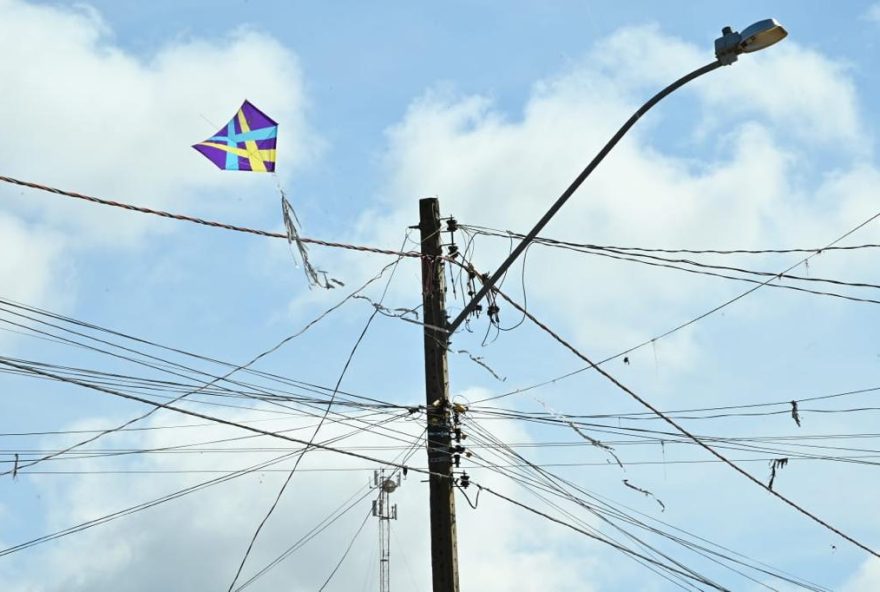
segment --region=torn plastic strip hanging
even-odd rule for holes
[[[309,260],[308,250],[299,233],[300,224],[298,218],[283,189],[279,184],[277,188],[281,197],[282,216],[289,246],[295,245],[299,254],[310,288],[315,286],[327,289],[332,289],[345,285],[341,281],[328,276],[327,272],[314,267]]]

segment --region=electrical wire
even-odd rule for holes
[[[371,515],[371,512],[367,512],[362,522],[349,542],[339,560],[321,586],[317,592],[323,592],[323,591],[333,578],[347,557],[358,537],[362,531],[368,520]]]
[[[536,237],[533,241],[546,244],[587,248],[599,250],[608,250],[676,254],[712,254],[725,255],[748,254],[781,254],[810,253],[830,251],[842,251],[880,248],[880,244],[871,243],[858,245],[805,248],[732,249],[725,250],[715,249],[658,248],[605,245],[601,245],[586,243],[576,243],[543,237]],[[460,228],[481,234],[493,236],[522,238],[526,235],[510,231],[475,225],[459,224]]]
[[[302,459],[316,438],[330,411],[333,402],[349,367],[362,341],[379,311],[379,308],[375,308],[359,335],[347,358],[339,375],[329,402],[322,416],[310,438],[303,455],[299,456],[289,474],[280,488],[273,502],[264,517],[258,525],[247,547],[235,574],[228,588],[228,592],[232,592],[256,542],[262,530],[276,508],[291,481]],[[394,277],[395,273],[402,258],[398,257],[393,264],[392,270],[378,304],[382,304]],[[405,246],[407,237],[405,236],[401,249]],[[351,294],[352,298],[356,293]]]
[[[0,176],[0,182],[8,183],[58,195],[83,200],[96,204],[114,207],[140,213],[148,214],[175,220],[188,222],[210,227],[271,238],[276,238],[288,240],[287,234],[268,231],[233,225],[175,213],[134,205],[60,189],[33,182],[25,181],[5,176]],[[300,242],[328,247],[401,257],[421,258],[421,254],[417,252],[403,252],[366,246],[326,241],[312,238],[300,237]]]
[[[809,590],[822,591],[826,588],[784,572],[688,532],[629,508],[623,507],[660,524],[660,530],[645,523],[618,509],[608,500],[586,490],[532,463],[511,449],[471,419],[466,419],[468,432],[479,440],[487,439],[501,446],[491,448],[503,457],[509,456],[537,474],[542,481],[537,481],[519,470],[512,474],[495,463],[483,466],[505,475],[530,490],[533,494],[563,513],[576,523],[580,523],[577,518],[530,489],[530,485],[573,502],[603,520],[621,520],[684,546],[694,552],[768,589],[774,589],[742,572],[739,568],[719,562],[732,562],[739,566],[748,568]],[[647,550],[654,548],[610,522],[608,523]],[[588,496],[591,501],[587,501],[566,490],[563,485]],[[671,528],[691,539],[686,540],[661,528]],[[585,529],[593,529],[589,525],[581,524]],[[706,547],[703,543],[710,545],[715,548]]]
[[[224,367],[234,369],[241,365],[223,361],[207,356],[168,346],[135,336],[56,313],[9,300],[0,298],[0,311],[12,312],[8,309],[17,309],[33,315],[43,316],[60,322],[122,338],[133,342]],[[332,392],[330,388],[250,368],[241,368],[240,372],[268,380],[274,383],[295,387],[315,394]],[[93,337],[77,332],[72,334],[89,338],[106,345],[110,345],[124,351],[140,355],[148,359],[209,378],[217,378],[216,375],[209,374],[181,364],[137,350],[129,348],[104,340],[97,340]],[[346,397],[381,403],[382,401],[340,390]],[[253,385],[236,380],[227,379],[224,382],[243,388],[258,388]],[[34,317],[19,313],[17,316],[45,324]],[[49,325],[63,330],[70,331],[58,325]],[[75,342],[78,347],[88,347],[79,342]],[[267,395],[271,393],[264,388],[260,390]],[[125,357],[126,361],[135,361]],[[101,353],[109,353],[101,349]]]
[[[786,496],[771,488],[712,448],[674,420],[668,417],[661,411],[645,399],[624,385],[604,369],[592,362],[589,358],[543,323],[535,318],[533,314],[525,310],[499,290],[495,291],[518,310],[526,314],[533,323],[582,360],[595,369],[602,376],[643,406],[661,418],[679,432],[759,487],[813,521],[875,557],[880,558],[880,554],[861,542],[832,525],[815,514],[804,508]],[[880,217],[880,212],[869,220]]]
[[[311,539],[311,537],[303,542],[304,537],[289,547],[274,559],[234,590],[234,592],[239,592],[252,584],[257,580],[265,575],[269,570],[273,569],[295,552],[301,548],[304,543]],[[399,456],[395,457],[395,461],[405,465],[408,462],[419,447],[421,442],[424,438],[426,430],[423,430],[421,434],[408,449],[402,452]],[[396,472],[396,469],[391,473],[392,477]]]
[[[823,247],[814,251],[810,254],[751,288],[711,308],[695,317],[685,321],[658,335],[590,365],[543,382],[541,386],[559,381],[594,368],[599,370],[599,366],[608,362],[625,356],[650,344],[655,344],[656,342],[699,322],[704,319],[748,296],[763,287],[769,284],[775,279],[783,276],[801,265],[806,264],[814,257],[834,247],[839,243],[880,217],[880,212],[876,212]],[[466,263],[469,267],[473,268],[472,264]],[[505,300],[510,300],[506,296]]]
[[[251,366],[261,359],[273,353],[295,338],[301,335],[328,315],[339,308],[357,294],[382,276],[386,270],[395,264],[389,264],[382,268],[379,273],[371,278],[364,284],[330,308],[308,323],[297,332],[286,337],[272,347],[260,353],[244,364],[234,368],[221,377],[215,379],[196,389],[183,393],[170,402],[175,403],[192,394],[198,393],[201,388],[212,386],[218,382],[227,378],[238,371]],[[68,452],[95,441],[102,437],[128,427],[135,423],[148,417],[157,411],[160,407],[155,407],[146,412],[113,428],[104,431],[70,446],[58,454]],[[24,468],[37,464],[52,457],[51,455],[27,464]],[[0,362],[13,367],[17,366],[4,362]],[[0,473],[1,476],[9,473]]]
[[[0,550],[0,557],[79,532],[159,505],[239,477],[257,472],[300,455],[304,449],[298,449],[248,467],[234,471],[220,477],[201,482],[155,499],[108,514],[62,530],[52,533]],[[362,433],[362,428],[357,428],[349,432],[329,439],[319,444],[313,444],[314,448],[320,446],[326,448],[331,444]],[[416,445],[421,440],[417,438]]]
[[[61,377],[41,370],[30,370],[36,374],[40,374],[92,390],[156,407],[173,411],[185,415],[240,429],[254,433],[284,440],[303,445],[308,445],[307,441],[291,437],[281,433],[269,431],[222,418],[174,406],[170,404],[154,401],[138,396],[113,390],[73,379]],[[319,444],[311,444],[313,448],[334,452],[355,458],[402,469],[404,467],[378,458]],[[426,474],[434,474],[430,471],[419,469],[418,467],[405,467],[409,470]],[[0,360],[0,364],[15,367],[25,368],[4,360]]]

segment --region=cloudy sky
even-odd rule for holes
[[[164,1],[102,0],[83,2],[0,0],[0,130],[0,175],[110,199],[276,232],[283,231],[278,186],[294,204],[306,237],[406,251],[417,249],[418,198],[432,196],[463,226],[454,238],[479,270],[493,270],[512,246],[506,231],[525,233],[641,102],[676,78],[710,61],[719,29],[775,16],[791,33],[783,43],[694,81],[643,118],[544,231],[543,236],[593,248],[576,251],[535,244],[507,276],[502,289],[586,356],[609,360],[602,368],[766,485],[776,467],[773,489],[854,540],[880,553],[878,412],[880,392],[880,275],[876,261],[880,241],[879,76],[880,3],[803,1],[757,2],[446,2],[442,8],[399,2]],[[305,454],[235,584],[257,590],[360,590],[378,588],[378,524],[370,514],[372,470],[404,458],[416,470],[427,465],[420,443],[424,398],[420,326],[392,312],[422,303],[418,261],[313,246],[311,262],[346,284],[332,291],[311,287],[286,241],[239,234],[113,209],[0,182],[0,359],[160,401],[198,387],[269,350],[258,362],[180,403],[184,409],[308,441],[338,381],[343,401],[373,399],[362,406],[333,407],[315,440],[376,459],[375,463],[327,450]],[[880,560],[787,505],[689,441],[595,371],[578,372],[585,364],[502,300],[499,329],[481,315],[452,340],[450,395],[471,407],[462,424],[473,456],[462,463],[474,481],[505,497],[471,488],[456,495],[462,589],[486,591],[834,590],[864,592],[880,589]],[[77,450],[0,477],[0,588],[17,592],[227,590],[253,534],[302,451],[296,443],[164,410]],[[73,384],[22,375],[7,365],[0,377],[0,474],[144,414],[150,406]],[[220,172],[190,147],[223,126],[245,98],[280,122],[277,176]],[[430,589],[427,483],[413,470],[393,497],[400,514],[392,526],[392,589]],[[457,271],[448,308],[457,313],[466,289]],[[243,399],[243,393],[300,397],[299,401]],[[696,253],[634,251],[630,248],[703,251]],[[380,299],[388,313],[372,316]]]

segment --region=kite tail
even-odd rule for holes
[[[282,213],[289,245],[297,248],[310,287],[317,286],[326,289],[332,289],[343,284],[338,280],[328,277],[327,272],[316,268],[310,263],[307,247],[300,237],[299,230],[300,224],[294,209],[286,197],[284,190],[279,185],[278,189],[281,196]]]

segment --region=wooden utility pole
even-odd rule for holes
[[[446,329],[448,322],[445,306],[446,283],[442,255],[441,227],[438,198],[420,199],[420,222],[424,332],[428,464],[429,470],[431,548],[433,592],[459,592],[455,508],[452,466],[447,357],[448,333]]]

